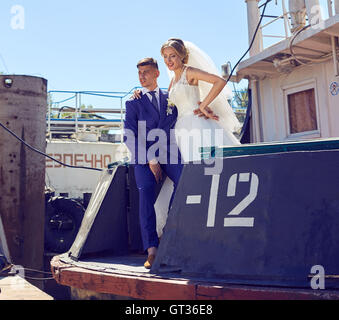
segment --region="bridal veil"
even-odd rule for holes
[[[240,123],[237,118],[228,102],[228,101],[232,96],[232,92],[226,85],[221,92],[210,105],[214,113],[219,116],[219,125],[228,131],[237,132],[241,127]],[[185,46],[189,53],[189,57],[188,61],[186,65],[200,69],[206,72],[220,76],[220,74],[217,68],[211,58],[202,50],[193,43],[188,41],[184,41]],[[199,81],[199,88],[201,101],[207,96],[211,88],[212,88],[212,84],[203,81]]]

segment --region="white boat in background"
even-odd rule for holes
[[[47,140],[46,153],[51,157],[71,167],[67,167],[46,157],[46,186],[53,190],[56,195],[63,195],[73,199],[83,200],[85,194],[92,194],[100,177],[100,170],[106,170],[108,165],[128,157],[129,153],[126,147],[121,141],[121,137],[124,114],[124,100],[130,96],[130,92],[108,92],[88,91],[84,92],[62,91],[49,91],[50,98],[47,119]],[[99,108],[93,108],[91,104],[87,105],[81,103],[89,100],[95,98],[97,102],[103,103],[105,107]],[[75,169],[72,167],[90,167],[98,170],[89,170]],[[110,107],[118,101],[119,107]]]
[[[56,159],[62,162],[73,166],[90,167],[100,169],[107,169],[108,165],[119,160],[124,157],[124,152],[121,152],[122,149],[126,151],[125,156],[127,156],[127,151],[124,144],[119,143],[101,142],[90,142],[79,140],[68,141],[56,140],[52,140],[47,143],[47,154]],[[76,199],[82,199],[84,194],[92,193],[100,177],[100,171],[86,170],[86,171],[79,169],[69,168],[55,162],[50,159],[46,159],[46,185],[53,189],[56,194],[65,195],[66,193],[68,197]]]

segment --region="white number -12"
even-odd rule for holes
[[[254,227],[254,217],[239,217],[240,214],[254,201],[257,196],[259,181],[258,176],[254,173],[241,173],[239,174],[235,174],[231,176],[228,182],[227,195],[229,197],[234,197],[236,193],[236,187],[238,182],[250,182],[250,189],[249,194],[230,211],[227,215],[228,217],[224,218],[224,227]],[[212,179],[210,197],[208,212],[207,227],[214,227],[215,223],[215,219],[217,198],[219,186],[220,175],[213,175]]]

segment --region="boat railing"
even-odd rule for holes
[[[54,137],[71,136],[77,140],[83,133],[95,133],[99,135],[103,130],[117,132],[116,136],[121,136],[116,142],[121,142],[123,133],[123,123],[125,111],[124,102],[130,97],[134,90],[141,88],[135,87],[130,90],[122,92],[108,91],[76,91],[52,90],[48,92],[49,101],[48,102],[46,119],[47,121],[47,138],[51,140]],[[101,104],[101,107],[92,107],[98,103]],[[93,97],[95,102],[93,103]]]
[[[291,14],[292,12],[288,10],[288,1],[284,0],[275,0],[275,4],[278,5],[278,2],[281,6],[281,11],[276,15],[264,14],[264,18],[269,19],[269,20],[261,24],[260,28],[263,38],[274,38],[279,39],[279,41],[288,39],[293,35],[292,30]],[[339,4],[335,4],[335,1],[331,0],[324,0],[319,2],[319,7],[313,9],[311,10],[315,12],[319,12],[320,20],[325,18],[334,16],[336,11],[335,8],[338,7],[339,9]],[[275,23],[283,21],[284,34],[277,34],[276,30],[277,30],[276,26],[271,26]],[[276,43],[269,42],[266,47],[262,40],[262,50]],[[270,25],[274,31],[267,31]],[[259,9],[263,7],[265,3],[259,6]],[[307,17],[306,20],[310,20]],[[268,1],[272,2],[273,0]]]
[[[289,17],[289,13],[286,8],[286,4],[285,0],[281,0],[282,10],[282,14],[278,16],[270,15],[266,15],[263,17],[267,18],[271,18],[271,20],[270,20],[264,24],[262,24],[260,28],[262,32],[263,32],[263,29],[278,21],[281,21],[282,18],[284,22],[284,36],[280,35],[265,34],[263,33],[262,36],[265,37],[273,38],[286,39],[290,36],[291,25]]]
[[[123,142],[123,122],[125,118],[125,101],[130,98],[133,92],[141,87],[135,87],[130,90],[125,92],[86,91],[72,91],[52,90],[48,92],[48,102],[46,118],[47,124],[47,139],[52,140],[52,138],[62,138],[66,137],[78,140],[82,139],[86,136],[92,135],[92,138],[100,135],[104,132],[113,132],[113,142]],[[246,114],[246,97],[244,89],[240,90],[234,89],[232,98],[229,102],[241,122]],[[101,104],[101,107],[93,107],[93,104],[97,106]]]

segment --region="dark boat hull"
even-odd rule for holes
[[[170,273],[189,279],[197,278],[206,281],[219,281],[222,286],[226,284],[285,287],[303,290],[324,289],[337,290],[339,286],[338,276],[339,262],[337,255],[339,249],[339,140],[327,140],[322,143],[293,143],[283,144],[239,147],[222,158],[215,158],[216,163],[186,164],[168,217],[155,262],[149,274],[158,279]],[[140,239],[137,220],[137,191],[134,184],[132,167],[122,165],[107,171],[103,176],[90,202],[77,238],[67,255],[66,263],[83,260],[89,255],[99,255],[103,250],[114,256],[129,255],[132,248],[137,250]],[[127,187],[129,192],[124,193],[118,185]],[[116,201],[126,205],[113,206]],[[223,170],[210,170],[214,166]],[[100,242],[95,239],[100,233]],[[220,151],[230,152],[229,148]]]
[[[312,266],[322,266],[326,276],[337,275],[339,270],[339,259],[336,253],[339,249],[339,150],[329,151],[306,151],[234,157],[223,159],[223,172],[219,175],[208,176],[204,174],[205,165],[190,165],[185,167],[182,180],[179,186],[160,246],[158,256],[152,271],[161,272],[162,265],[177,268],[184,274],[200,274],[209,277],[219,277],[237,280],[242,279],[243,283],[260,283],[291,286],[309,287]],[[198,203],[189,203],[189,196],[197,196]]]

